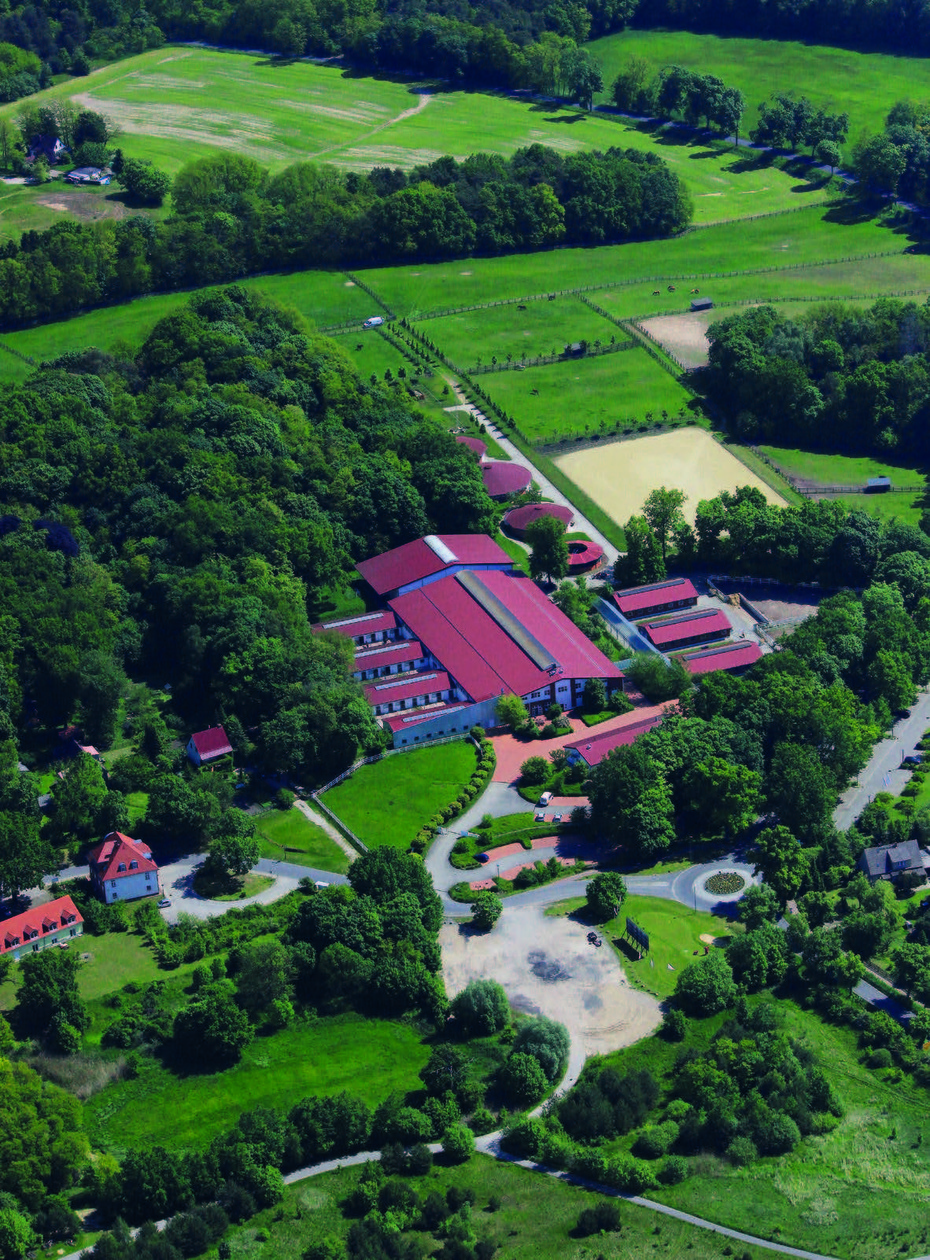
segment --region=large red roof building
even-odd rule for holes
[[[441,539],[421,539],[357,567],[378,592],[389,592],[389,608],[396,621],[396,637],[392,642],[356,650],[355,676],[365,682],[367,698],[398,746],[459,732],[473,725],[495,725],[495,702],[504,693],[522,696],[532,713],[541,713],[555,701],[570,709],[579,702],[585,681],[592,676],[603,679],[610,690],[622,686],[622,673],[526,576],[514,571],[512,562],[493,540],[485,536],[447,536]]]
[[[83,918],[70,896],[62,896],[46,904],[32,908],[8,919],[0,925],[0,956],[6,956],[16,959],[52,946],[62,947],[71,940],[83,934]]]
[[[91,882],[94,888],[107,904],[156,894],[160,891],[158,869],[148,845],[118,832],[112,832],[89,851],[88,858]]]

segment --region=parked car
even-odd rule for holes
[[[552,799],[553,795],[552,791],[544,791],[537,802],[537,806],[544,807],[548,805]]]
[[[561,823],[563,817],[562,813],[557,813],[553,815],[553,823]]]
[[[159,908],[170,908],[171,904],[172,904],[169,898],[161,898],[157,904]]]
[[[546,822],[546,816],[544,812],[537,811],[534,816],[534,822]]]

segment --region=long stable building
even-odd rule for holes
[[[731,624],[723,612],[715,609],[700,609],[686,612],[657,621],[641,623],[639,628],[643,631],[653,645],[663,650],[674,650],[690,646],[726,639],[731,634]]]
[[[689,579],[679,577],[643,586],[614,591],[614,600],[621,614],[628,619],[639,619],[670,612],[683,608],[695,608],[699,594]]]
[[[458,535],[422,538],[356,566],[374,592],[388,601],[388,609],[319,625],[316,629],[334,631],[351,637],[355,646],[355,677],[366,684],[366,697],[398,747],[494,723],[496,701],[503,693],[521,696],[534,716],[556,701],[568,709],[579,703],[585,682],[592,677],[603,679],[609,691],[622,687],[622,673],[528,578],[515,570],[511,558],[489,536]]]

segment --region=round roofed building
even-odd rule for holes
[[[572,508],[554,503],[540,503],[527,505],[511,509],[504,516],[503,523],[507,530],[517,538],[522,540],[529,525],[540,518],[551,517],[560,520],[568,531],[573,521]]]

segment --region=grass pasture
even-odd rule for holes
[[[301,1021],[268,1037],[258,1037],[245,1051],[240,1062],[226,1071],[175,1076],[154,1060],[146,1060],[138,1077],[111,1085],[86,1103],[86,1125],[94,1145],[119,1155],[135,1147],[160,1144],[171,1150],[202,1148],[234,1121],[241,1111],[256,1107],[276,1107],[287,1112],[304,1095],[349,1092],[374,1106],[392,1092],[419,1088],[417,1073],[429,1056],[414,1028],[404,1024],[344,1015],[312,1021]]]
[[[325,805],[368,846],[386,845],[406,849],[424,824],[439,810],[455,799],[476,768],[475,748],[469,741],[462,739],[440,745],[392,755],[372,764],[362,766],[325,794]]]
[[[417,332],[442,348],[445,355],[461,370],[466,371],[476,366],[490,364],[495,356],[501,365],[511,356],[517,363],[522,359],[561,354],[567,344],[576,341],[609,343],[613,336],[618,341],[630,340],[627,335],[574,296],[562,296],[553,301],[539,300],[527,303],[525,311],[512,304],[462,313],[422,322],[415,327]]]
[[[784,499],[703,429],[689,426],[677,431],[620,442],[606,442],[595,447],[561,456],[556,460],[557,466],[615,520],[624,521],[641,509],[642,502],[653,488],[662,484],[682,488],[688,496],[682,510],[692,524],[699,500],[713,498],[724,490],[732,491],[743,485],[753,485],[761,490],[768,502],[784,505]]]
[[[760,446],[760,450],[789,476],[824,485],[864,485],[868,478],[887,475],[891,477],[893,484],[921,486],[926,484],[926,472],[876,460],[872,458],[817,453],[770,446]],[[869,497],[898,497],[885,495]]]
[[[293,807],[286,810],[279,810],[260,816],[256,821],[256,834],[261,846],[261,856],[312,868],[343,874],[349,869],[346,855],[322,829],[311,822],[297,809]]]
[[[76,939],[69,948],[80,955],[88,955],[78,973],[78,982],[81,995],[88,1002],[119,989],[130,981],[144,983],[164,977],[154,954],[141,937],[129,932],[111,932],[96,936],[88,934]],[[0,987],[0,1010],[11,1010],[15,1004],[20,978],[19,968],[14,965],[9,976]]]
[[[687,411],[692,396],[640,346],[627,351],[527,368],[522,371],[506,371],[481,377],[482,387],[500,408],[512,415],[529,441],[542,444],[576,436],[584,436],[618,424],[634,428],[646,421],[647,412],[658,422],[664,411],[674,416]]]
[[[591,42],[587,48],[600,65],[605,83],[604,100],[609,100],[612,83],[631,55],[646,60],[655,71],[670,64],[721,77],[727,84],[742,89],[748,103],[741,127],[744,136],[757,122],[759,104],[776,91],[808,96],[817,108],[850,114],[850,143],[864,131],[881,132],[885,115],[898,99],[926,100],[930,95],[930,66],[926,59],[871,53],[785,40],[744,39],[664,30],[628,30]]]

